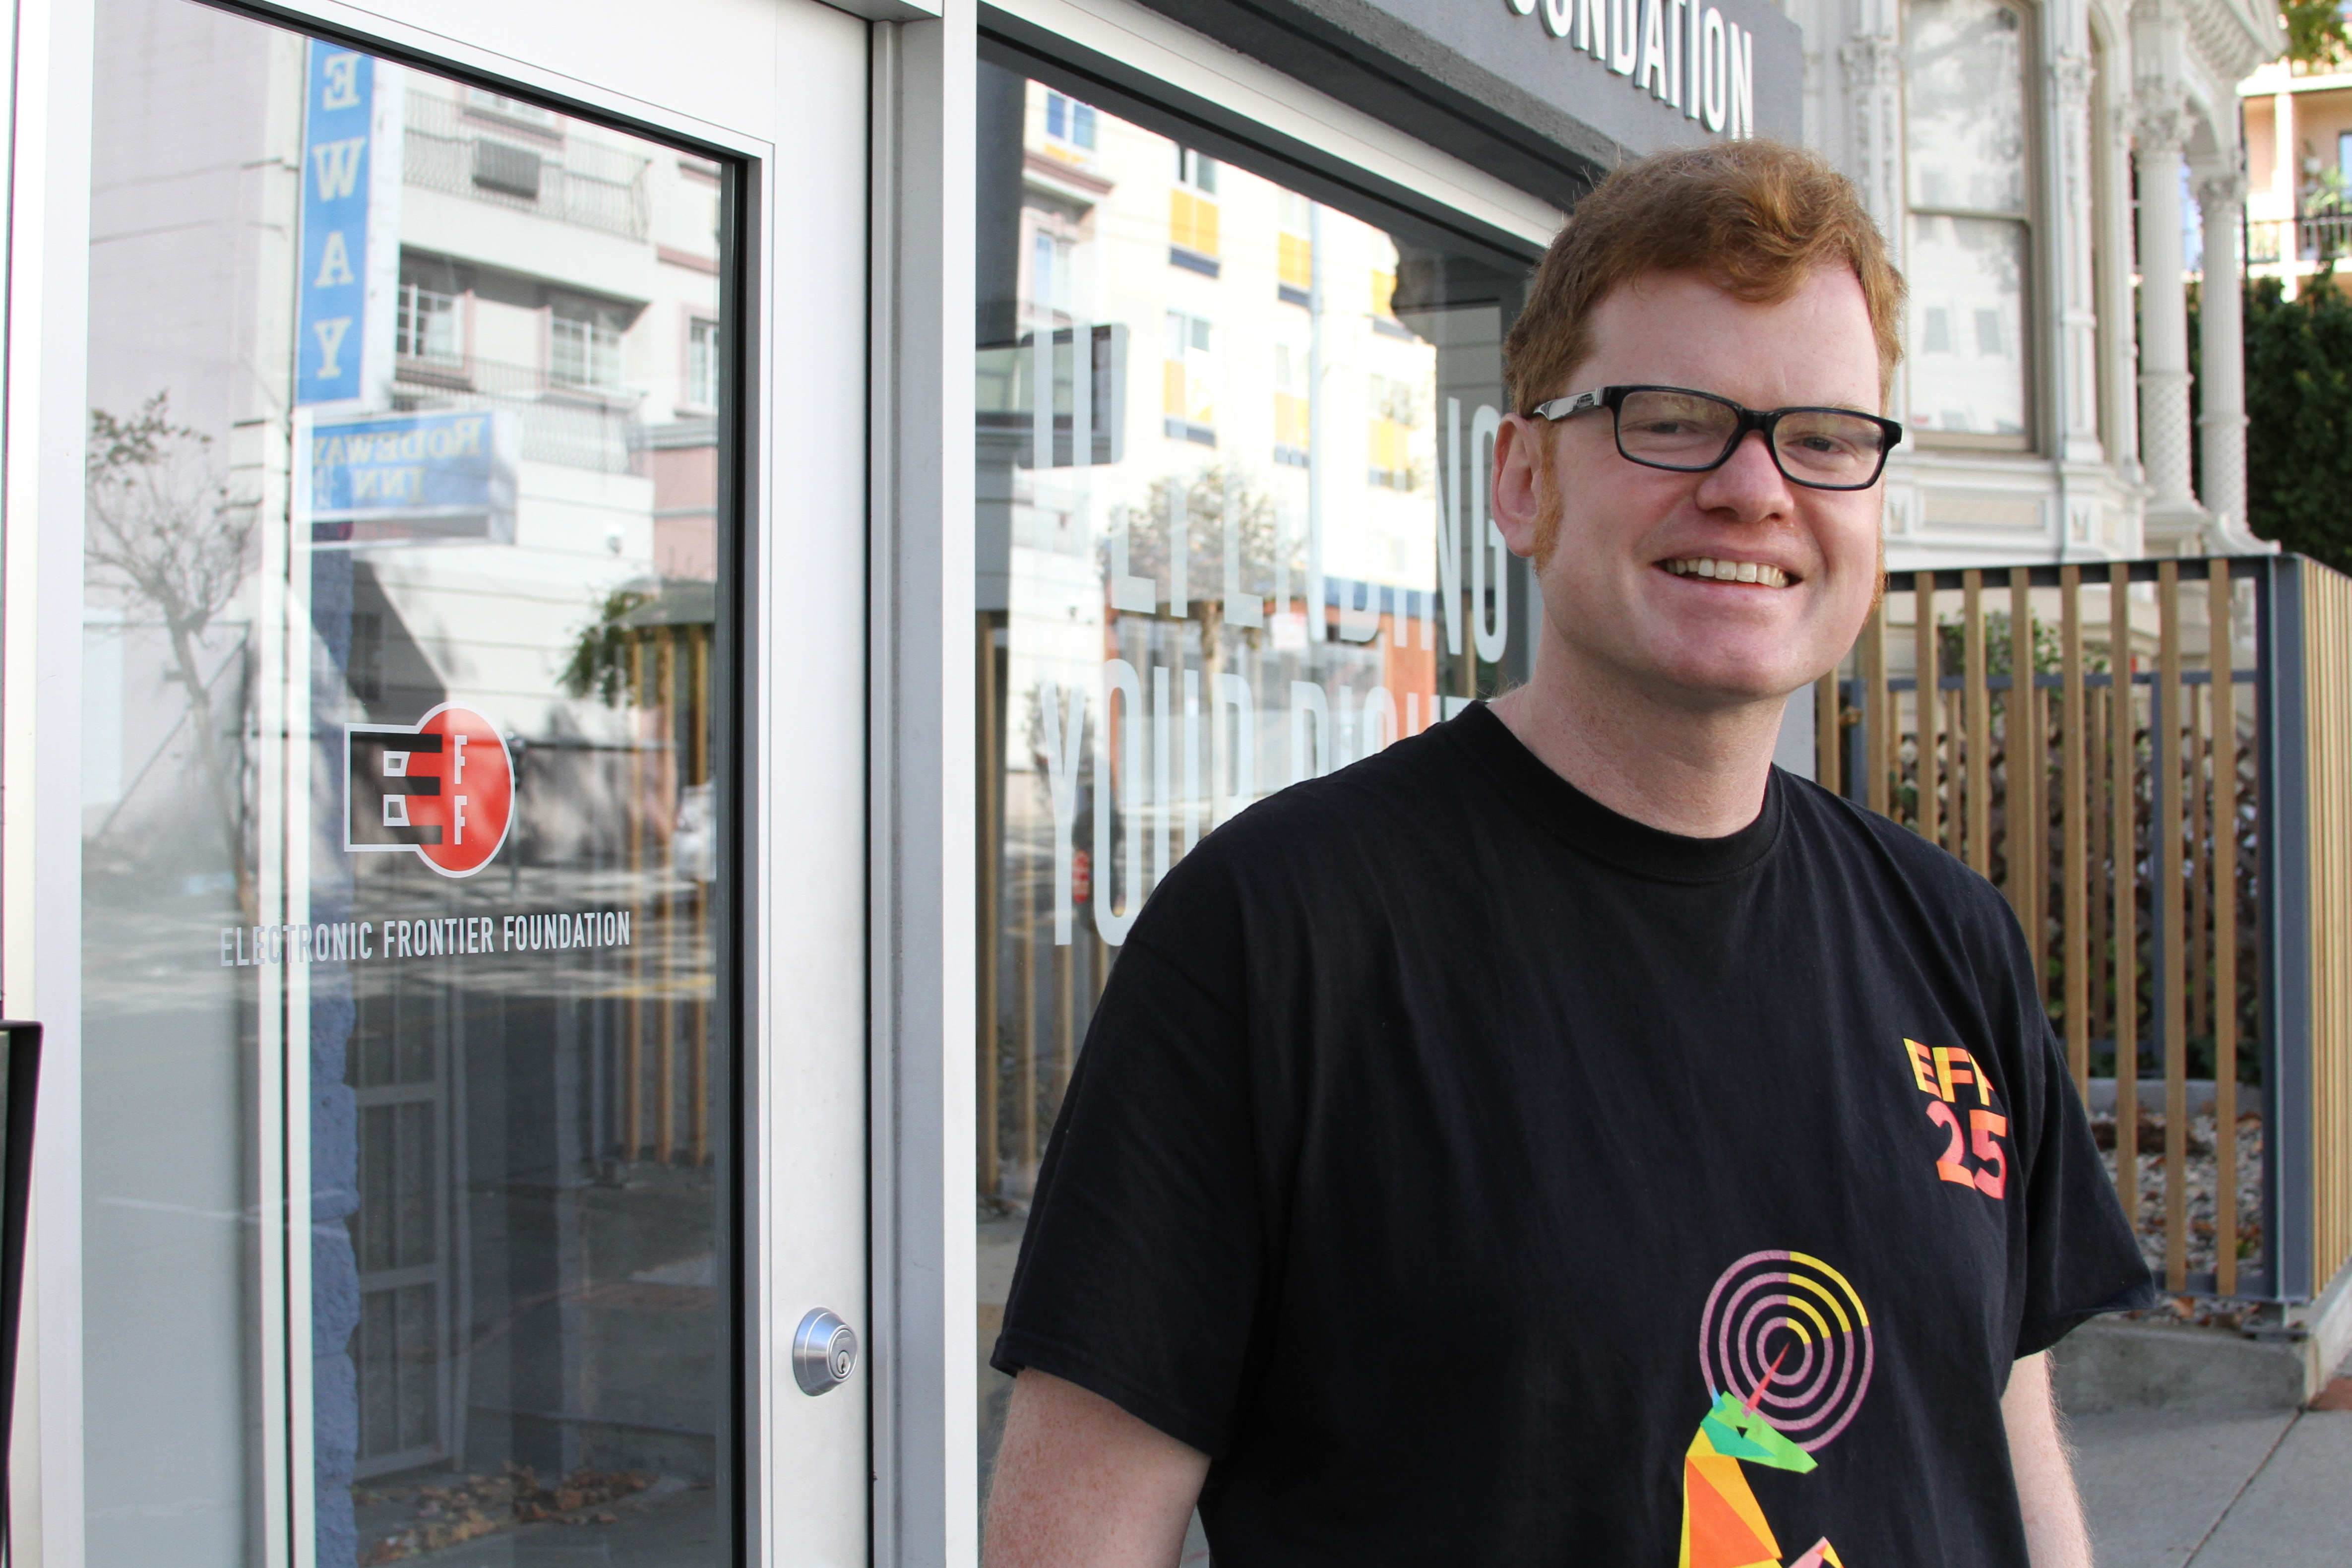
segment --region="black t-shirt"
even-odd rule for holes
[[[1172,872],[1139,917],[1101,1000],[1044,1165],[993,1364],[1039,1369],[1091,1389],[1213,1458],[1200,1506],[1219,1568],[1334,1563],[1735,1565],[1802,1560],[1822,1540],[1852,1568],[2023,1567],[2027,1555],[1999,1405],[2011,1366],[2094,1313],[2150,1304],[2154,1295],[2035,993],[2021,933],[1991,887],[1914,834],[1776,769],[1758,821],[1725,839],[1685,839],[1619,817],[1554,774],[1482,706],[1334,775],[1282,792],[1213,834]]]

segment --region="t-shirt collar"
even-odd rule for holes
[[[1514,804],[1582,852],[1638,875],[1679,881],[1712,881],[1746,872],[1767,858],[1778,843],[1783,816],[1784,782],[1777,766],[1770,773],[1761,811],[1752,823],[1724,837],[1695,837],[1667,832],[1626,817],[1583,793],[1535,755],[1482,700],[1472,705],[1444,728],[1486,770]]]

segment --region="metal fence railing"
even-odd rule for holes
[[[585,387],[558,380],[545,368],[508,364],[470,356],[445,362],[401,357],[395,363],[394,405],[404,410],[512,408],[520,415],[522,458],[607,473],[641,474],[646,470],[642,391],[614,387]]]
[[[2150,1261],[2172,1292],[2263,1300],[2309,1300],[2352,1255],[2352,580],[2299,556],[2174,560],[1889,574],[1888,590],[1844,670],[1825,678],[1816,693],[1818,770],[1822,782],[1941,844],[2001,888],[2027,934],[2039,984]]]
[[[405,183],[642,241],[650,234],[646,156],[569,135],[559,138],[503,134],[496,126],[478,121],[450,98],[413,90],[406,94],[404,160]]]
[[[2286,261],[2339,261],[2352,254],[2352,215],[2316,215],[2290,219],[2252,220],[2247,226],[2247,261],[2254,265],[2275,265]]]

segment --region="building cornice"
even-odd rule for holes
[[[2180,0],[2179,10],[2198,56],[2221,82],[2236,84],[2251,75],[2256,68],[2281,56],[2286,44],[2276,0]]]

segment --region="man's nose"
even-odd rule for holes
[[[1786,510],[1791,503],[1787,480],[1779,468],[1762,432],[1748,431],[1724,464],[1706,475],[1695,498],[1706,510],[1729,510],[1743,521],[1758,521]]]

